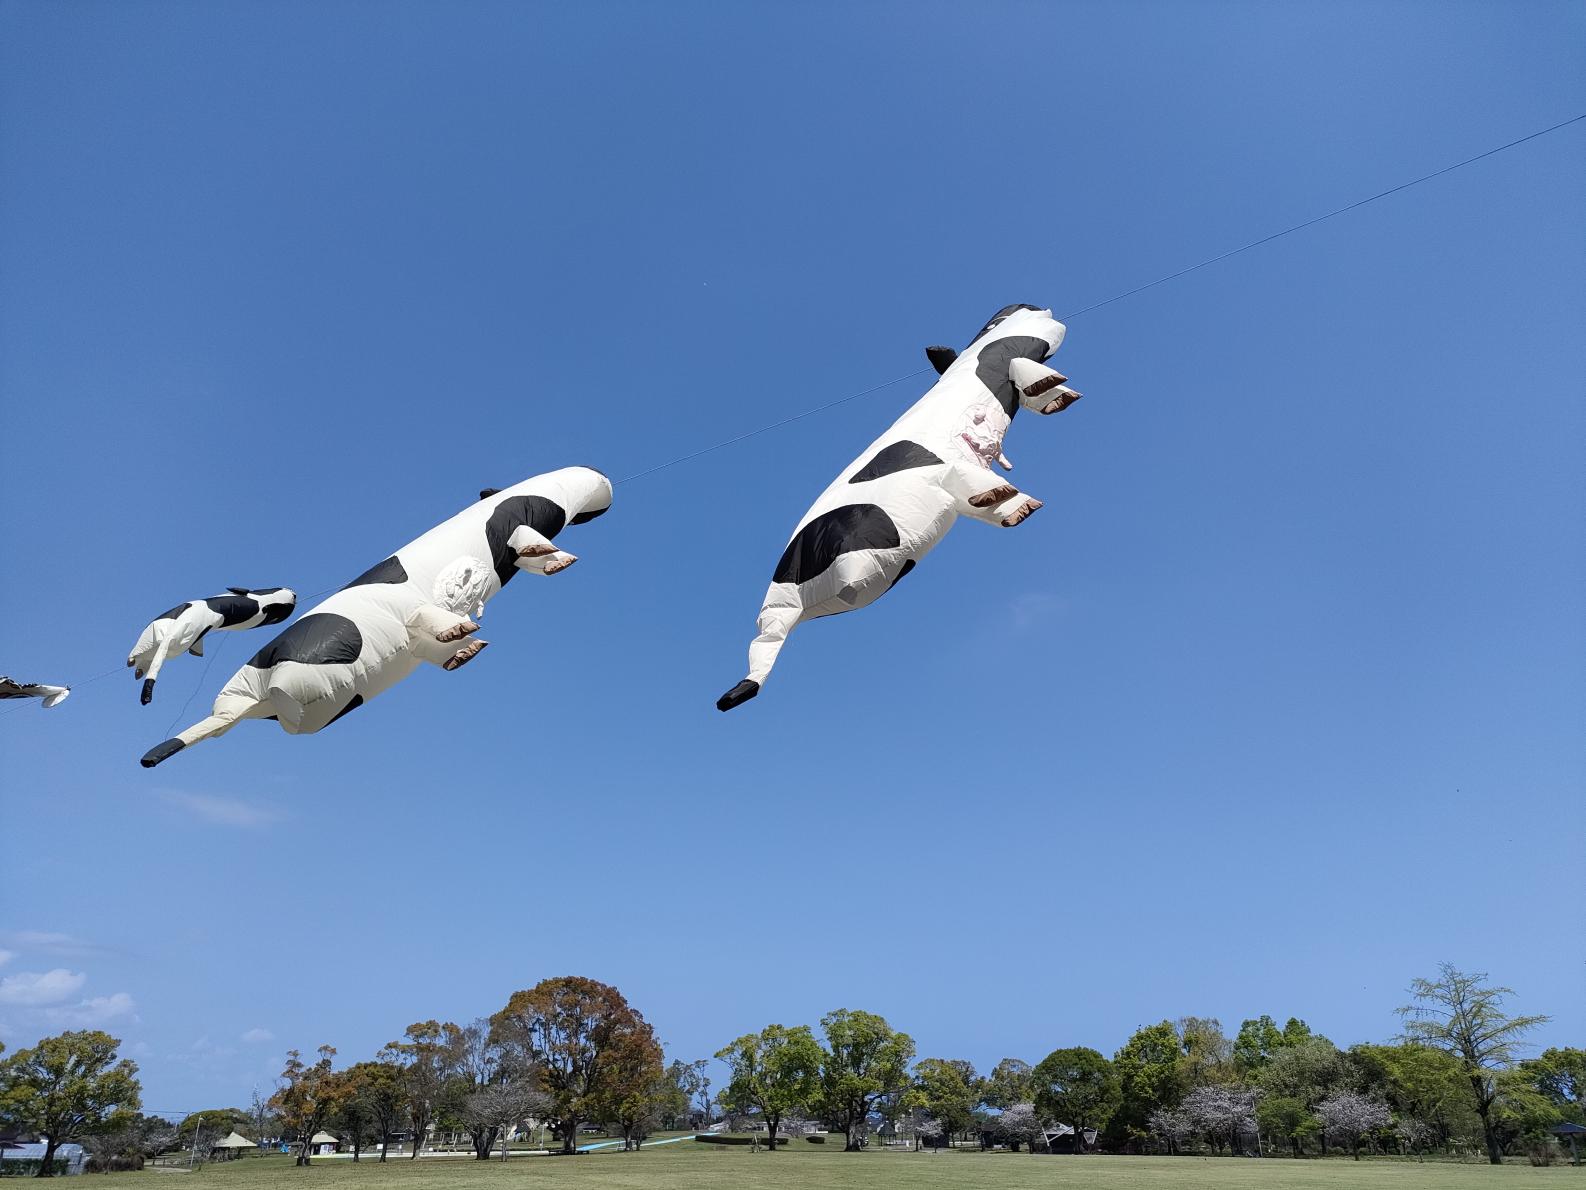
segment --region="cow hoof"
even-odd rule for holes
[[[718,699],[716,705],[718,710],[724,712],[732,709],[755,697],[760,691],[760,684],[752,680],[746,679],[739,683]]]
[[[1056,413],[1064,410],[1081,398],[1083,394],[1074,390],[1066,390],[1041,410],[1043,415]]]
[[[152,768],[182,750],[185,746],[182,740],[173,737],[157,745],[144,754],[140,761],[141,766],[145,768]]]
[[[1022,390],[1023,395],[1032,399],[1066,383],[1068,377],[1056,371],[1052,371],[1047,375],[1042,377],[1038,380]]]
[[[1008,516],[1001,520],[1002,527],[1013,527],[1019,524],[1043,506],[1043,502],[1032,498],[1027,500]]]
[[[458,669],[476,656],[488,645],[488,641],[478,640],[473,640],[460,649],[442,665],[446,671],[452,671]]]
[[[140,696],[140,701],[141,705],[148,705],[152,701],[155,684],[155,679],[146,679],[143,684]]]
[[[544,544],[532,544],[523,548],[518,551],[518,556],[524,558],[544,556],[556,552],[556,546],[546,543]]]
[[[1018,494],[1018,489],[1011,485],[1004,484],[972,497],[968,501],[972,507],[983,508],[992,506],[1002,502]]]
[[[577,556],[571,555],[567,555],[565,560],[559,560],[549,563],[545,566],[544,573],[548,575],[554,574],[566,569],[578,560]]]
[[[472,620],[467,620],[437,634],[435,640],[442,643],[447,643],[461,639],[479,630],[480,625]]]

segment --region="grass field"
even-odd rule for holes
[[[1462,1190],[1479,1187],[1586,1187],[1586,1167],[1533,1168],[1522,1159],[1502,1165],[1384,1161],[1058,1156],[960,1151],[940,1154],[878,1151],[851,1154],[806,1144],[774,1154],[685,1142],[639,1153],[606,1153],[567,1158],[525,1157],[487,1163],[464,1160],[393,1160],[385,1164],[318,1159],[310,1170],[295,1169],[288,1157],[257,1157],[206,1167],[189,1174],[148,1171],[132,1174],[91,1175],[83,1190],[152,1190],[150,1183],[180,1180],[180,1190],[465,1190],[515,1190],[520,1187],[587,1187],[599,1190],[776,1190],[807,1187],[900,1190],[917,1187],[951,1190],[1041,1190],[1052,1187],[1116,1190],[1239,1187],[1264,1190],[1376,1190]]]

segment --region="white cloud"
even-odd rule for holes
[[[38,952],[65,957],[88,957],[107,953],[106,948],[97,946],[65,933],[30,930],[4,932],[0,939],[24,952]]]
[[[267,1029],[260,1027],[254,1027],[241,1034],[240,1040],[245,1043],[262,1043],[274,1041],[274,1034]]]
[[[0,966],[3,966],[15,957],[15,953],[4,949],[0,949]]]
[[[86,981],[86,973],[57,968],[46,972],[22,972],[0,979],[0,1004],[33,1007],[55,1004],[76,994]]]
[[[123,1018],[137,1019],[135,1002],[128,993],[119,992],[111,995],[85,999],[74,1005],[62,1005],[45,1009],[45,1013],[53,1022],[79,1027],[92,1027]]]
[[[273,809],[231,797],[166,790],[158,792],[160,799],[175,808],[211,824],[246,829],[259,829],[279,821],[281,815]]]

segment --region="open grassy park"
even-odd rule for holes
[[[1056,1187],[1114,1190],[1157,1188],[1246,1187],[1263,1190],[1329,1190],[1342,1187],[1416,1190],[1535,1186],[1586,1187],[1586,1168],[1533,1168],[1522,1159],[1499,1166],[1398,1160],[1316,1160],[1032,1155],[1007,1152],[954,1151],[942,1153],[872,1150],[855,1154],[811,1145],[795,1146],[776,1154],[685,1142],[635,1153],[592,1153],[571,1158],[528,1156],[486,1163],[462,1159],[354,1163],[341,1159],[317,1159],[308,1170],[295,1168],[290,1158],[270,1156],[200,1167],[192,1173],[158,1171],[93,1176],[90,1190],[132,1190],[160,1179],[180,1178],[186,1190],[354,1190],[359,1187],[399,1190],[499,1190],[526,1185],[588,1187],[603,1190],[748,1190],[819,1187],[889,1190],[938,1187],[959,1190],[1033,1190]]]

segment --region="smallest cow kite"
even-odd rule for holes
[[[70,695],[70,687],[32,683],[20,683],[6,676],[0,676],[0,699],[41,698],[45,708],[55,707]]]
[[[203,657],[203,639],[212,630],[240,630],[280,623],[289,617],[295,608],[296,594],[285,587],[258,589],[228,587],[227,593],[178,605],[163,613],[144,628],[126,662],[136,678],[144,679],[140,701],[145,706],[152,701],[155,685],[166,659],[186,653]]]

